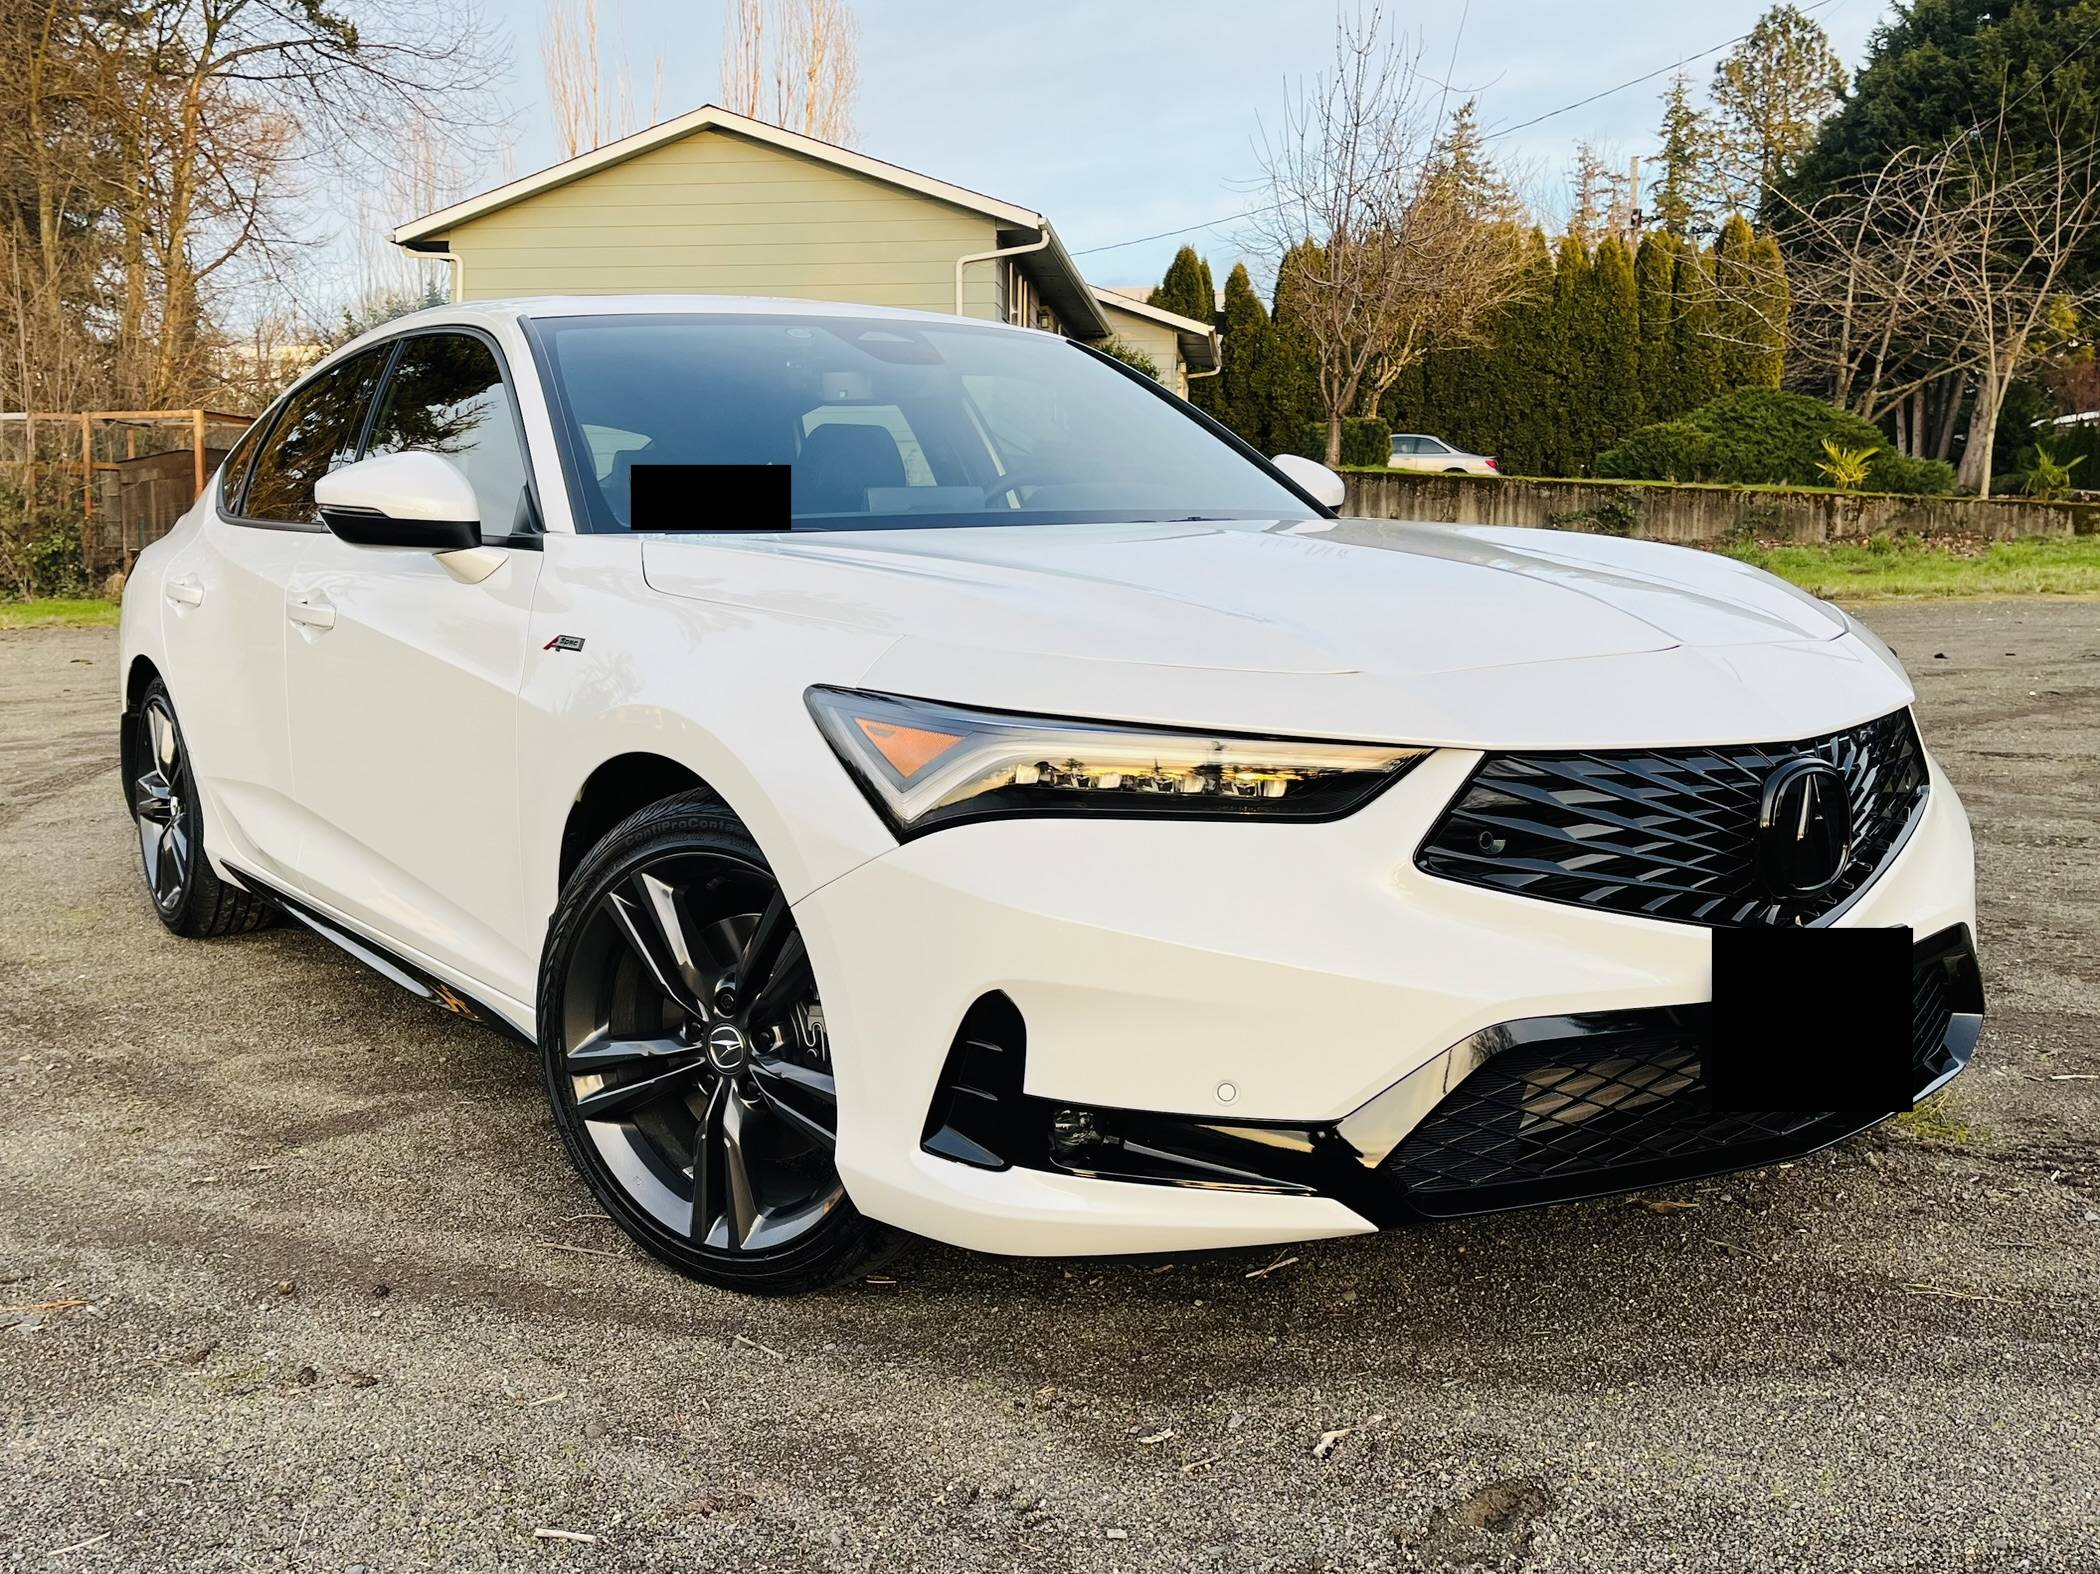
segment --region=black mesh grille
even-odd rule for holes
[[[1802,742],[1673,750],[1488,756],[1419,849],[1416,864],[1430,874],[1551,900],[1658,918],[1718,926],[1810,922],[1838,908],[1873,878],[1895,849],[1926,794],[1925,761],[1908,713],[1901,711],[1843,732]],[[1803,755],[1817,755],[1839,768],[1848,783],[1853,829],[1851,862],[1835,885],[1808,900],[1777,900],[1757,881],[1754,847],[1764,783],[1777,765]]]
[[[1674,1178],[1765,1163],[1811,1151],[1862,1126],[1860,1113],[1723,1114],[1713,1111],[1701,1064],[1708,1030],[1705,1007],[1587,1019],[1584,1030],[1503,1051],[1462,1081],[1397,1148],[1384,1165],[1386,1177],[1405,1186],[1410,1204],[1425,1214],[1450,1214],[1631,1188]],[[1962,1065],[1975,1036],[1950,1034],[1956,1010],[1981,1012],[1981,991],[1966,938],[1952,932],[1920,947],[1913,992],[1913,1087],[1920,1092]]]

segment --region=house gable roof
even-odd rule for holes
[[[1047,238],[1048,246],[1017,258],[1078,337],[1099,338],[1109,333],[1092,291],[1048,220],[1040,213],[707,103],[692,111],[398,226],[392,233],[392,241],[408,250],[444,252],[448,230],[668,144],[705,131],[720,131],[810,159],[982,216],[1003,231],[1030,232],[1028,239]]]
[[[1172,329],[1177,333],[1183,359],[1191,371],[1208,372],[1220,364],[1221,335],[1215,326],[1192,319],[1111,289],[1095,286],[1091,288],[1098,302],[1112,310],[1124,312]]]

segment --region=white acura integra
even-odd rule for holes
[[[716,1284],[785,1291],[863,1271],[898,1228],[985,1251],[1091,1253],[1282,1242],[1676,1180],[1801,1155],[1900,1109],[1967,1063],[1981,1029],[1970,834],[1957,796],[1921,747],[1896,659],[1840,611],[1726,558],[1619,539],[1338,519],[1340,481],[1305,460],[1268,461],[1173,396],[1084,347],[1038,331],[860,307],[678,297],[553,300],[443,309],[396,321],[333,355],[256,422],[193,511],[138,560],[122,619],[125,780],[159,917],[179,935],[223,935],[287,914],[435,1003],[535,1042],[565,1145],[606,1211],[658,1257]]]

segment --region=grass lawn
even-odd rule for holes
[[[44,598],[21,601],[0,601],[0,630],[59,626],[76,627],[114,626],[118,620],[118,603],[98,598]]]
[[[1727,549],[1729,554],[1775,574],[1819,596],[1840,600],[1910,599],[1983,596],[2075,595],[2100,597],[2100,535],[1985,543],[1973,542],[1928,545],[1902,541],[1877,545],[1753,545]]]

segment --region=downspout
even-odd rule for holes
[[[964,255],[957,258],[955,264],[955,315],[964,316],[965,267],[973,263],[998,260],[1046,250],[1050,243],[1051,234],[1048,224],[1040,226],[1038,238],[1032,242],[1017,246]]]
[[[1222,371],[1222,335],[1213,329],[1213,340],[1216,346],[1215,365],[1209,370],[1199,372],[1185,369],[1183,373],[1184,384],[1198,380],[1218,376]],[[1183,392],[1186,398],[1186,387]]]

